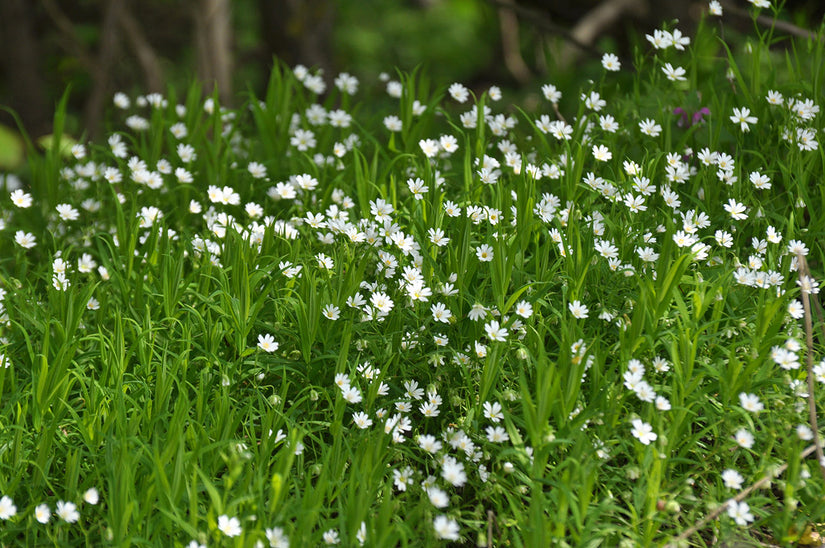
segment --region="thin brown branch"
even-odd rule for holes
[[[640,17],[647,12],[647,4],[645,0],[607,0],[600,3],[581,18],[572,29],[571,34],[576,43],[593,44],[603,32],[613,26],[628,12]],[[561,67],[568,67],[573,66],[580,55],[580,51],[572,46],[574,42],[570,41],[562,47],[558,55],[558,62]]]
[[[123,6],[124,0],[108,0],[105,5],[101,26],[101,36],[96,65],[96,70],[93,74],[93,85],[85,106],[85,126],[92,137],[96,137],[100,130],[102,114],[107,97],[110,92],[111,72],[116,60],[119,40],[118,23]]]
[[[580,42],[565,28],[552,22],[548,19],[547,14],[541,11],[525,7],[513,2],[508,2],[504,0],[487,0],[491,5],[510,10],[524,21],[550,33],[561,37],[583,51],[594,57],[600,58],[603,53],[591,45]]]
[[[487,548],[493,548],[493,528],[495,517],[493,510],[488,510],[488,516],[487,539]]]
[[[132,48],[144,74],[147,90],[150,92],[162,92],[164,85],[163,72],[157,55],[150,43],[139,23],[128,8],[128,6],[124,6],[120,14],[119,22],[131,47]]]
[[[805,39],[822,41],[825,37],[807,29],[802,28],[792,23],[776,19],[766,15],[758,15],[755,20],[757,24],[767,28],[775,28],[787,34]],[[734,5],[729,2],[722,0],[722,5],[724,10],[744,19],[752,19],[751,13],[747,10]]]
[[[97,66],[92,55],[83,45],[75,30],[74,25],[69,17],[65,14],[54,0],[42,0],[41,4],[44,8],[45,12],[57,28],[60,34],[59,40],[65,50],[72,54],[89,73],[94,76],[97,70]]]
[[[823,478],[825,478],[825,457],[820,439],[817,419],[813,366],[813,331],[810,298],[812,278],[804,255],[797,253],[797,268],[804,311],[804,320],[806,335],[806,342],[807,350],[806,354],[807,368],[808,401],[810,425],[813,432],[817,458]],[[819,316],[822,323],[821,310]]]
[[[502,52],[504,57],[504,63],[508,70],[519,83],[525,84],[531,80],[532,76],[531,72],[524,61],[520,51],[519,26],[517,16],[512,10],[503,7],[498,10],[501,33]],[[508,5],[512,8],[513,0],[503,0],[503,4]]]
[[[698,522],[693,526],[686,530],[666,544],[664,548],[676,548],[683,541],[702,529],[709,523],[714,520],[725,511],[731,501],[740,502],[746,498],[754,491],[766,485],[775,478],[782,474],[788,468],[788,464],[786,463],[765,474],[762,478],[738,494],[733,498],[723,503],[703,519]],[[816,450],[816,445],[810,445],[799,456],[800,460],[804,459]]]

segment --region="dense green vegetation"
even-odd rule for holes
[[[729,540],[793,544],[824,520],[823,474],[814,450],[810,406],[821,405],[825,371],[817,312],[825,235],[822,132],[823,40],[790,41],[761,26],[738,48],[722,40],[719,19],[709,14],[692,37],[669,25],[641,39],[632,67],[607,54],[593,80],[573,89],[546,81],[536,109],[523,108],[495,85],[478,93],[417,69],[368,79],[277,65],[262,97],[244,96],[238,109],[225,108],[194,83],[186,94],[114,95],[111,132],[103,142],[71,142],[63,131],[67,95],[57,109],[54,135],[41,154],[31,142],[26,169],[3,177],[10,199],[2,201],[0,428],[0,541],[5,545],[299,546],[329,544],[383,546],[436,544],[538,546],[712,545]],[[813,317],[813,344],[804,323]]]

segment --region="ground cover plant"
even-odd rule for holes
[[[0,539],[4,545],[345,546],[497,545],[709,545],[722,541],[785,544],[810,540],[825,512],[810,406],[824,404],[825,361],[804,320],[816,317],[825,233],[822,131],[823,36],[793,42],[758,24],[740,50],[726,45],[718,3],[711,2],[708,17],[690,38],[673,25],[653,31],[640,43],[632,68],[608,53],[599,79],[580,91],[544,85],[538,113],[510,104],[497,87],[474,94],[459,83],[435,86],[421,69],[360,82],[347,74],[323,75],[304,67],[274,66],[265,98],[248,96],[242,107],[231,111],[193,87],[183,95],[114,96],[110,135],[104,143],[67,142],[59,104],[53,140],[43,154],[32,151],[27,171],[3,177],[10,198],[2,200],[2,352],[0,372]],[[757,0],[753,16],[774,9]]]

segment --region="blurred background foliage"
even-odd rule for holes
[[[687,34],[697,25],[708,3],[685,0],[62,0],[1,0],[0,5],[0,104],[7,108],[0,112],[0,169],[13,168],[23,160],[19,129],[8,110],[16,111],[26,132],[34,138],[49,133],[53,106],[70,85],[68,132],[77,137],[97,138],[105,129],[104,110],[115,91],[125,91],[131,95],[185,88],[196,77],[203,82],[205,94],[216,89],[225,105],[238,101],[238,92],[250,91],[261,96],[274,59],[323,69],[329,81],[342,70],[359,76],[365,86],[376,85],[379,72],[408,71],[420,65],[437,84],[460,81],[480,92],[494,83],[516,94],[550,80],[564,90],[600,74],[599,59],[603,51],[614,51],[623,59],[623,67],[632,67],[632,47],[640,35],[664,24],[676,25]],[[825,3],[820,0],[786,0],[783,15],[787,35],[819,30],[825,12]],[[726,26],[746,32],[754,26],[746,0],[724,0]]]

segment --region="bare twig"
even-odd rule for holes
[[[578,40],[565,28],[552,22],[547,18],[547,14],[541,11],[525,7],[513,2],[508,2],[504,0],[486,0],[492,5],[512,11],[520,18],[527,22],[552,34],[560,36],[564,39],[590,55],[597,58],[602,56],[602,52],[596,48],[589,44],[583,43]]]
[[[96,64],[96,70],[93,74],[93,85],[85,106],[85,126],[92,137],[96,137],[101,130],[101,119],[106,100],[111,91],[111,70],[117,59],[119,40],[118,23],[125,0],[108,0],[105,4],[101,25],[101,35]]]
[[[811,288],[807,287],[812,283],[807,262],[803,254],[796,253],[800,290],[805,316],[804,320],[806,335],[806,347],[808,396],[809,418],[814,437],[814,443],[821,473],[825,479],[825,459],[819,434],[817,419],[816,404],[814,394],[815,389],[813,367],[813,334],[810,298]],[[821,310],[818,310],[820,323],[822,323]]]
[[[148,92],[163,92],[163,74],[159,60],[157,55],[150,43],[139,23],[128,8],[128,6],[124,6],[120,14],[120,18],[119,22],[124,31],[127,38],[143,71]]]
[[[493,548],[493,528],[495,517],[493,510],[488,510],[488,517],[487,540],[487,548]]]
[[[49,18],[55,25],[60,33],[60,40],[64,48],[69,52],[75,56],[80,63],[93,77],[97,70],[97,66],[91,53],[83,46],[81,41],[74,29],[74,25],[70,19],[61,9],[55,0],[42,0],[41,4]]]
[[[759,480],[741,492],[733,498],[723,503],[704,518],[691,527],[672,539],[669,543],[665,545],[665,548],[676,548],[681,541],[685,540],[695,533],[702,529],[709,523],[714,520],[725,511],[731,501],[739,502],[745,499],[754,491],[766,485],[775,478],[782,474],[787,468],[789,464],[785,463],[774,470],[766,474]],[[816,450],[816,445],[811,445],[804,450],[799,456],[800,460],[804,459]]]
[[[524,84],[530,81],[532,75],[523,58],[520,51],[519,27],[517,17],[512,8],[513,0],[503,0],[502,3],[511,9],[506,9],[503,5],[498,11],[501,31],[502,49],[505,65],[509,71],[519,83]]]
[[[640,16],[645,15],[647,8],[646,0],[607,0],[600,3],[581,18],[572,29],[571,34],[577,43],[593,44],[604,31],[614,25],[623,16],[628,13]],[[568,42],[560,50],[558,54],[558,62],[560,66],[565,67],[572,66],[580,55],[579,51]]]
[[[798,26],[786,21],[779,20],[769,16],[763,15],[758,15],[755,20],[759,25],[769,28],[775,28],[790,35],[806,39],[822,41],[825,37],[821,36],[816,33]],[[730,3],[723,0],[722,4],[724,10],[733,14],[741,18],[749,19],[753,18],[748,10],[740,8]]]

